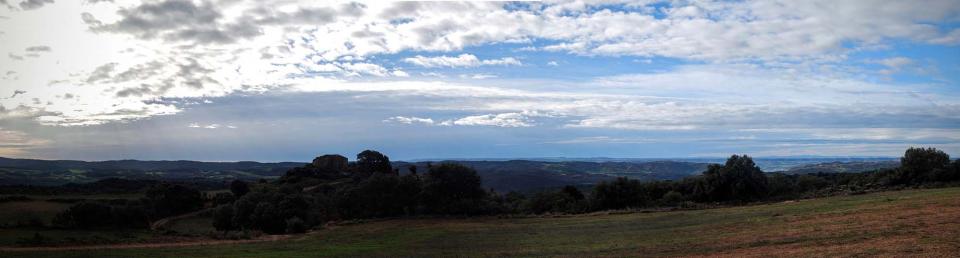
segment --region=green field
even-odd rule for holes
[[[759,205],[704,210],[621,214],[594,214],[578,216],[529,218],[412,219],[390,220],[338,226],[284,240],[271,242],[182,247],[57,251],[18,251],[0,256],[47,257],[341,257],[345,256],[412,257],[456,256],[461,257],[547,256],[600,257],[643,256],[649,257],[714,255],[737,256],[762,256],[779,255],[802,256],[960,256],[960,192],[960,188],[898,191]]]

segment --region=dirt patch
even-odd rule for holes
[[[707,244],[718,252],[703,255],[702,257],[743,257],[798,256],[893,256],[902,257],[906,256],[947,257],[960,255],[960,243],[954,240],[960,239],[960,199],[937,203],[920,200],[912,200],[901,204],[870,208],[846,212],[793,216],[782,218],[785,222],[763,227],[727,228],[730,232],[718,243]]]

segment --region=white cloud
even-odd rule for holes
[[[454,57],[450,56],[445,56],[427,57],[419,55],[409,58],[405,58],[404,62],[428,68],[445,67],[475,67],[483,65],[498,65],[502,66],[515,65],[523,65],[520,61],[512,57],[508,57],[497,59],[491,59],[481,60],[471,54],[463,54]]]
[[[501,113],[499,114],[492,114],[469,116],[453,120],[447,120],[440,123],[440,125],[449,126],[453,125],[466,126],[484,126],[507,127],[530,127],[534,124],[528,119],[530,118],[522,113]]]
[[[386,122],[392,122],[404,124],[413,124],[418,123],[422,124],[433,125],[434,123],[433,119],[427,118],[414,117],[394,116],[383,121]]]
[[[550,61],[546,63],[548,64],[546,65],[551,66],[559,66],[558,62],[554,61]]]
[[[213,123],[205,125],[201,125],[200,123],[191,123],[186,127],[192,128],[213,129],[227,128],[228,129],[234,129],[239,128],[233,125],[224,125],[217,123]]]
[[[530,8],[504,8],[504,2],[372,2],[353,4],[301,1],[266,2],[249,0],[208,2],[170,0],[149,2],[121,1],[89,4],[84,1],[57,1],[26,12],[0,8],[2,38],[0,66],[10,70],[0,81],[0,91],[6,95],[22,89],[27,92],[0,102],[5,107],[26,106],[42,114],[35,120],[51,125],[86,125],[140,119],[183,112],[183,105],[161,100],[181,98],[220,97],[238,93],[288,90],[332,80],[345,84],[343,80],[367,80],[371,77],[393,78],[410,76],[378,56],[409,51],[432,52],[403,61],[426,67],[473,67],[485,65],[522,65],[517,57],[482,60],[471,54],[431,56],[442,53],[456,53],[469,47],[508,42],[523,44],[549,41],[551,46],[529,46],[540,51],[556,51],[585,55],[664,57],[720,63],[755,61],[769,64],[812,61],[813,65],[841,61],[857,47],[882,45],[891,39],[955,46],[960,30],[944,30],[936,25],[956,21],[960,6],[951,0],[935,0],[917,4],[905,1],[816,1],[676,2],[658,9],[646,2],[623,1],[605,2],[581,1],[532,3]],[[753,96],[766,84],[818,85],[816,87],[857,87],[862,82],[832,78],[799,81],[768,75],[776,81],[744,80]],[[796,102],[777,94],[805,93],[801,102],[836,101],[818,98],[821,93],[798,86],[792,91],[775,90],[773,99]],[[924,98],[943,99],[935,94],[907,96],[881,87],[872,94],[902,98]],[[606,126],[622,119],[590,117],[577,124],[585,126]],[[636,76],[669,82],[674,73]],[[707,84],[682,88],[723,91]],[[492,75],[476,74],[465,78],[484,79]],[[608,9],[619,2],[631,8]],[[718,98],[737,98],[736,94],[725,93]],[[722,74],[706,74],[715,79],[723,79]]]
[[[497,75],[480,73],[478,74],[463,74],[459,77],[464,78],[466,78],[478,80],[489,79],[498,77]]]

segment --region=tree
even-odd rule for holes
[[[611,182],[600,182],[594,188],[592,196],[593,203],[596,209],[612,209],[635,208],[642,207],[647,204],[646,194],[644,193],[639,181],[628,179],[625,177],[619,177]]]
[[[252,223],[253,229],[258,229],[268,234],[281,234],[285,232],[286,228],[286,220],[282,217],[280,215],[276,206],[270,202],[261,202],[256,205],[250,217]]]
[[[474,169],[459,164],[449,163],[444,163],[436,166],[431,166],[428,171],[423,183],[422,201],[429,212],[441,214],[470,214],[480,212],[479,208],[482,201],[486,194],[481,185],[481,179]]]
[[[356,164],[360,173],[367,175],[374,173],[391,173],[393,170],[388,157],[379,152],[371,150],[365,150],[357,155],[357,159]]]
[[[216,230],[223,231],[228,231],[236,229],[237,227],[233,220],[234,216],[234,209],[233,205],[220,205],[215,209],[213,216],[213,225]]]
[[[233,194],[224,192],[220,192],[215,194],[212,199],[213,203],[216,205],[230,204],[235,201],[236,198]]]
[[[146,197],[152,208],[153,215],[158,218],[181,214],[197,210],[202,207],[203,201],[201,192],[195,189],[180,185],[167,183],[160,183],[147,190]]]
[[[113,224],[113,216],[110,206],[94,202],[81,202],[56,215],[53,220],[53,224],[61,227],[72,228],[89,228],[109,226]]]
[[[562,190],[562,192],[574,200],[583,200],[585,197],[581,191],[575,187],[570,185],[566,185]]]
[[[901,166],[897,172],[894,183],[905,184],[917,184],[929,181],[933,181],[937,180],[936,175],[943,173],[942,170],[946,170],[950,163],[950,159],[949,155],[940,150],[933,148],[915,148],[911,147],[905,151],[904,155],[901,159]]]
[[[233,194],[235,198],[239,198],[248,193],[249,193],[250,189],[249,184],[244,181],[238,180],[233,180],[230,185],[230,190]]]
[[[764,173],[754,162],[748,155],[732,155],[723,166],[715,164],[708,166],[708,170],[703,175],[704,183],[705,199],[712,201],[747,201],[759,199],[765,197],[767,193],[767,179]]]
[[[578,213],[587,211],[588,206],[584,196],[576,187],[570,186],[566,186],[559,190],[545,191],[539,192],[531,196],[524,204],[524,210],[536,214],[540,214],[549,212],[558,213]]]

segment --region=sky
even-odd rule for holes
[[[365,149],[380,150],[395,160],[443,158],[598,157],[639,158],[720,157],[736,153],[758,156],[899,156],[910,146],[935,147],[960,157],[960,0],[902,1],[773,1],[570,1],[492,2],[180,0],[0,0],[0,157],[96,160],[128,159],[234,161],[304,161],[328,152],[350,156]]]

